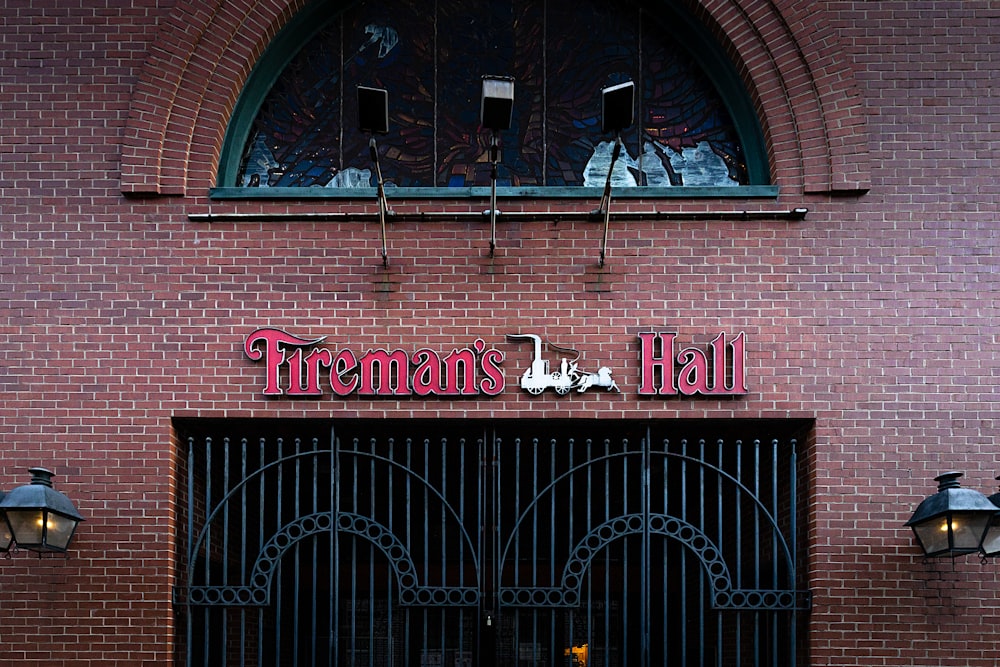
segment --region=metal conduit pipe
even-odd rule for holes
[[[663,211],[659,210],[615,212],[610,216],[612,220],[625,221],[668,220],[694,221],[715,220],[777,220],[802,221],[808,212],[807,208],[797,207],[791,209],[769,210]],[[360,222],[377,221],[381,218],[378,212],[313,212],[289,212],[245,213],[236,212],[216,213],[190,213],[187,218],[193,222],[281,222],[296,221],[329,222],[355,221]],[[497,218],[502,221],[590,221],[599,222],[604,218],[594,216],[593,211],[507,211]],[[440,211],[430,212],[397,210],[392,219],[396,222],[459,222],[477,219],[489,221],[489,212],[463,211],[454,212]]]

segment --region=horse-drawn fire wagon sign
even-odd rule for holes
[[[520,382],[521,388],[531,394],[537,395],[550,388],[561,396],[573,390],[581,393],[592,387],[603,387],[610,391],[620,391],[612,376],[611,369],[604,366],[600,367],[597,373],[589,373],[581,371],[577,363],[581,355],[576,350],[558,347],[550,343],[548,346],[560,352],[575,354],[572,360],[562,356],[559,369],[550,372],[549,361],[543,358],[542,350],[543,342],[540,336],[533,334],[507,334],[507,340],[533,340],[533,358],[530,366],[521,377]]]
[[[336,396],[497,396],[505,390],[504,352],[478,338],[468,347],[445,353],[423,348],[411,353],[401,350],[373,349],[359,355],[348,349],[334,350],[322,346],[326,338],[302,338],[274,328],[258,328],[244,342],[244,354],[253,361],[264,361],[265,371],[264,396],[321,397],[327,388]],[[640,353],[638,394],[646,396],[735,396],[748,394],[745,373],[745,335],[741,333],[730,339],[722,332],[705,348],[687,347],[675,352],[677,333],[648,332],[638,334]],[[550,389],[557,394],[582,393],[594,388],[614,392],[621,391],[610,367],[599,365],[593,373],[580,368],[581,352],[554,344],[533,333],[507,334],[509,342],[531,341],[533,358],[518,380],[522,390],[536,396]],[[557,368],[552,368],[542,348],[557,353]]]

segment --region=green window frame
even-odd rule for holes
[[[671,26],[671,38],[692,57],[715,87],[730,115],[736,133],[741,140],[749,184],[723,187],[686,186],[658,187],[647,186],[614,188],[614,198],[776,198],[779,188],[771,183],[769,163],[762,130],[752,102],[736,69],[721,46],[705,26],[687,11],[666,0],[645,3],[646,7],[655,10],[665,24]],[[274,39],[251,72],[235,107],[223,141],[216,186],[209,191],[212,199],[363,199],[375,196],[375,187],[332,188],[322,187],[242,187],[235,185],[247,143],[264,100],[285,69],[314,35],[338,19],[353,3],[318,0],[302,9]],[[600,187],[536,185],[497,187],[497,195],[507,198],[599,198],[602,192]],[[397,187],[386,190],[389,198],[455,198],[488,196],[490,187]]]

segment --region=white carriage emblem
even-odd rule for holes
[[[560,358],[559,370],[550,372],[549,361],[542,357],[542,339],[536,334],[507,334],[507,340],[532,340],[534,347],[534,355],[529,369],[525,371],[520,380],[520,387],[532,395],[541,394],[545,389],[552,388],[560,395],[564,395],[575,389],[581,393],[592,387],[603,387],[610,391],[621,392],[613,378],[611,369],[605,366],[600,367],[596,373],[588,373],[579,369],[577,362],[581,355],[576,349],[564,348],[545,342],[546,347],[559,352],[576,355],[571,359],[564,357]]]

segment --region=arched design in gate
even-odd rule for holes
[[[809,604],[796,582],[796,454],[793,441],[767,443],[663,439],[677,428],[669,424],[484,422],[341,422],[208,423],[178,422],[188,437],[186,518],[188,559],[186,584],[177,592],[188,622],[181,664],[464,664],[556,664],[586,647],[589,665],[636,664],[795,664],[796,612]],[[803,426],[778,422],[764,427],[785,437]],[[329,439],[280,437],[281,432],[324,432]],[[533,429],[546,433],[541,439],[521,436]],[[263,436],[253,440],[239,436],[241,430]]]

